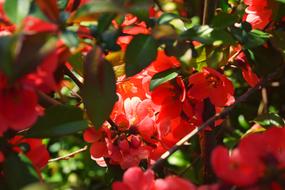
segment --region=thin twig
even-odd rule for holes
[[[209,12],[208,14],[209,9],[208,11],[209,7],[209,3],[208,0],[204,0],[204,3],[203,16],[202,24],[205,25],[206,24],[208,19],[208,16]]]
[[[63,104],[62,103],[49,96],[41,91],[37,91],[37,93],[39,96],[40,97],[46,101],[47,102],[51,104],[52,105],[56,105],[54,106],[59,105]]]
[[[166,152],[153,164],[152,169],[156,170],[164,163],[167,158],[179,149],[187,142],[201,131],[207,127],[212,124],[217,120],[221,119],[228,115],[237,105],[244,101],[251,95],[258,90],[268,82],[272,80],[280,71],[276,71],[270,75],[266,78],[260,81],[256,86],[251,88],[245,93],[238,98],[235,102],[235,103],[230,106],[226,108],[220,113],[213,116],[206,121],[201,125],[185,136]]]
[[[88,146],[87,145],[82,148],[66,155],[60,157],[54,158],[49,160],[48,162],[53,162],[61,160],[67,160],[82,152],[86,151]]]
[[[70,77],[79,88],[82,88],[83,84],[74,74],[72,71],[65,66],[64,65],[64,70],[66,75]]]
[[[164,11],[162,6],[159,0],[153,0],[154,2],[157,6],[160,11]]]

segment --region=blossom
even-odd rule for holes
[[[44,167],[46,166],[50,157],[48,152],[46,146],[43,144],[41,139],[28,138],[24,138],[21,136],[16,136],[8,142],[12,145],[13,145],[13,148],[16,152],[23,153],[30,159],[33,165],[37,171],[38,172]]]
[[[123,176],[123,182],[114,182],[112,186],[112,189],[115,190],[149,190],[153,189],[154,183],[154,175],[153,171],[149,170],[148,170],[145,172],[144,172],[138,167],[132,167],[125,172]]]
[[[57,49],[44,57],[42,63],[32,72],[25,75],[18,79],[13,83],[8,83],[8,77],[4,73],[0,73],[0,136],[9,128],[13,130],[18,131],[26,129],[32,126],[36,121],[38,117],[43,114],[43,109],[40,105],[38,101],[38,96],[37,91],[39,90],[43,92],[50,92],[55,90],[59,87],[54,77],[54,73],[57,68],[59,60],[58,59],[59,54]]]
[[[253,72],[249,64],[246,59],[246,57],[244,53],[240,53],[236,59],[236,61],[237,61],[239,65],[242,70],[242,73],[243,77],[248,84],[252,87],[254,87],[260,80],[258,76]]]
[[[25,129],[33,124],[41,113],[38,107],[38,98],[36,92],[32,89],[28,87],[17,87],[1,90],[0,91],[0,116],[1,130],[3,133],[6,129],[10,128],[17,131]]]
[[[245,0],[244,3],[248,6],[245,11],[246,14],[243,19],[251,24],[253,29],[264,29],[265,26],[271,21],[272,17],[272,11],[269,5],[269,1],[267,0]]]
[[[212,104],[219,107],[231,105],[234,101],[234,88],[232,82],[223,75],[212,68],[204,67],[201,72],[196,73],[190,76],[189,78],[189,82],[190,88],[188,91],[188,96],[198,100],[203,100],[207,98],[209,98]]]
[[[240,144],[234,149],[230,152],[225,148],[221,146],[218,147],[213,150],[211,160],[213,169],[217,176],[229,184],[238,186],[243,187],[254,185],[262,178],[266,175],[272,175],[272,173],[268,172],[273,170],[277,173],[280,168],[280,170],[284,169],[285,165],[285,145],[284,141],[285,133],[285,128],[272,127],[264,132],[256,133],[250,133],[241,139]]]
[[[134,167],[130,168],[124,173],[122,182],[114,182],[112,185],[112,189],[115,190],[175,190],[180,189],[195,190],[196,188],[191,182],[176,176],[169,176],[164,179],[159,179],[155,180],[154,177],[154,172],[151,170],[142,171],[141,168],[137,167]]]
[[[186,180],[176,176],[170,176],[163,179],[157,179],[155,182],[155,189],[158,190],[175,190],[179,189],[195,190],[196,188],[192,183]]]
[[[234,149],[230,155],[228,151],[226,148],[219,146],[214,149],[211,160],[213,169],[217,176],[225,181],[225,182],[239,186],[247,186],[255,183],[261,175],[254,161],[247,159],[246,155],[242,154],[241,153],[239,149]]]

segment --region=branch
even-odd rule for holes
[[[83,84],[74,74],[70,69],[69,70],[65,64],[64,67],[64,71],[66,75],[70,77],[79,88],[82,88]]]
[[[202,23],[204,25],[207,23],[209,11],[208,8],[209,10],[209,4],[208,0],[204,0],[203,16]]]
[[[155,4],[156,4],[160,11],[163,11],[163,8],[159,0],[153,0]]]
[[[207,127],[212,124],[217,120],[221,119],[228,115],[237,105],[244,101],[251,95],[258,90],[268,82],[270,82],[278,73],[279,75],[280,70],[277,71],[271,74],[266,78],[262,80],[256,86],[251,88],[245,93],[238,98],[235,102],[235,103],[230,106],[226,108],[220,113],[213,116],[206,121],[201,125],[185,136],[172,147],[166,152],[156,161],[152,167],[153,170],[157,170],[160,166],[160,165],[164,163],[166,159],[179,149],[187,142],[201,131]]]
[[[49,96],[43,92],[38,90],[37,93],[39,96],[40,97],[44,100],[52,105],[56,105],[54,106],[58,105],[61,105],[62,103],[53,98]]]
[[[49,160],[48,162],[53,162],[61,160],[67,160],[82,152],[86,151],[88,146],[87,145],[82,148],[78,150],[63,156],[55,158]]]

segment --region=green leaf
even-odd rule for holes
[[[72,31],[67,31],[69,30],[62,32],[61,34],[61,38],[66,45],[70,48],[76,48],[78,46],[79,42],[79,41],[78,37],[76,33]]]
[[[175,19],[179,19],[180,17],[179,15],[172,13],[165,13],[163,14],[159,17],[159,18],[157,22],[159,23],[157,24],[166,24],[170,22]]]
[[[45,111],[45,115],[39,118],[35,125],[33,125],[31,129],[24,133],[25,137],[34,138],[46,138],[59,137],[76,133],[85,129],[88,127],[87,122],[87,121],[83,119],[83,113],[81,109],[71,106],[59,105],[61,106],[56,106],[49,108]]]
[[[97,32],[100,34],[107,30],[112,23],[113,20],[116,16],[116,14],[112,13],[105,13],[101,15],[98,21]]]
[[[18,190],[32,183],[38,182],[39,180],[36,172],[31,163],[29,159],[23,155],[18,155],[15,153],[8,153],[10,154],[6,155],[5,160],[3,164],[3,168],[4,178],[6,186],[6,189],[13,190]]]
[[[222,48],[213,49],[210,47],[208,48],[206,48],[207,56],[207,65],[213,68],[218,68],[227,64],[229,56],[229,49],[220,49]]]
[[[28,14],[29,13],[32,1],[33,0],[6,0],[4,4],[4,10],[9,19],[14,23],[18,25],[18,24],[22,23],[21,22]]]
[[[126,69],[126,74],[128,77],[134,75],[138,73],[149,65],[156,58],[157,54],[157,48],[158,46],[156,41],[152,36],[146,35],[138,35],[134,37],[134,38],[130,43],[127,48],[125,57]]]
[[[205,26],[195,26],[189,29],[183,33],[181,35],[182,39],[183,38],[189,39],[193,41],[198,41],[204,44],[211,44],[213,43],[213,39],[211,37],[211,33],[215,30],[207,25],[203,25]]]
[[[2,36],[0,39],[0,54],[1,60],[0,65],[0,69],[6,76],[10,77],[12,74],[12,64],[11,64],[13,60],[13,55],[12,48],[13,50],[16,43],[16,39],[10,36]]]
[[[229,26],[231,26],[238,21],[238,17],[237,14],[228,14],[224,12],[221,12],[221,13],[214,17],[213,18],[212,23],[213,27],[218,28],[225,28]]]
[[[284,124],[285,124],[283,119],[277,114],[273,113],[268,113],[270,114],[264,114],[259,116],[254,119],[254,123],[255,122],[261,125],[262,126],[284,126]]]
[[[16,56],[15,60],[15,65],[13,68],[13,75],[12,77],[14,80],[23,76],[35,70],[39,64],[41,64],[44,59],[54,50],[57,41],[52,38],[50,38],[49,34],[45,33],[38,33],[33,35],[28,35],[22,36],[22,39],[19,39],[19,43],[18,46],[21,47],[20,50]]]
[[[151,92],[153,90],[160,85],[173,79],[177,77],[178,75],[179,74],[177,69],[171,69],[155,74],[151,80],[150,84],[150,88]]]
[[[167,160],[169,164],[180,167],[186,167],[189,163],[185,157],[182,151],[180,150],[177,151],[168,158]]]
[[[91,120],[95,127],[100,128],[104,121],[108,119],[112,111],[114,105],[117,100],[116,89],[116,83],[115,74],[113,70],[112,65],[107,60],[103,59],[102,50],[98,48],[91,51],[87,56],[86,62],[84,66],[84,83],[81,91],[84,105],[90,120]]]
[[[232,27],[231,30],[232,35],[246,48],[251,49],[249,48],[254,48],[262,45],[267,41],[268,41],[271,36],[271,35],[265,32],[257,30],[252,30],[248,32],[246,28],[242,28]],[[247,25],[245,24],[244,24],[245,26]]]
[[[252,49],[248,49],[244,51],[247,58],[247,59],[252,66],[254,72],[255,72],[260,76],[266,76],[271,73],[277,70],[277,68],[284,64],[284,59],[281,53],[277,50],[270,44],[269,43],[267,47],[262,46],[256,47]]]
[[[105,1],[99,0],[94,0],[89,3],[82,6],[78,9],[72,19],[89,16],[92,15],[100,13],[115,13],[122,12],[121,7],[116,3],[111,0],[103,0]]]
[[[229,148],[231,149],[234,148],[238,143],[239,141],[240,140],[234,137],[226,137],[223,139],[223,143]]]

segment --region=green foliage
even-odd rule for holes
[[[151,78],[150,86],[150,90],[153,90],[160,85],[173,79],[177,77],[179,73],[178,69],[170,69],[165,71],[164,71],[153,76],[152,80]]]
[[[85,78],[83,86],[81,90],[84,105],[90,119],[94,125],[94,126],[98,128],[102,125],[104,121],[108,119],[110,114],[117,99],[116,91],[116,87],[115,82],[116,84],[115,74],[112,67],[111,63],[102,58],[101,50],[98,48],[90,52],[87,57],[84,69],[84,74]]]
[[[70,135],[83,130],[87,128],[87,121],[83,119],[83,114],[82,110],[73,106],[68,106],[63,105],[59,106],[55,106],[50,108],[45,111],[45,115],[39,118],[35,125],[29,130],[23,134],[26,135],[24,136],[31,138],[52,138],[59,137],[67,135]]]
[[[263,114],[258,116],[254,119],[254,123],[255,122],[261,125],[262,126],[284,126],[284,124],[285,124],[283,119],[278,114],[270,113],[268,114]]]
[[[7,15],[12,22],[18,25],[20,25],[20,24],[22,21],[28,14],[31,6],[32,0],[8,0],[10,1],[5,1],[4,6],[4,10]]]
[[[39,181],[37,174],[33,167],[31,163],[25,156],[21,154],[17,155],[16,153],[9,153],[5,160],[3,164],[3,171],[5,179],[6,184],[1,184],[4,186],[3,189],[16,190],[18,190],[24,187],[29,184],[34,183]]]
[[[128,46],[126,52],[125,60],[126,64],[126,75],[128,76],[132,76],[138,73],[143,69],[145,68],[156,58],[158,45],[157,44],[156,40],[151,36],[147,35],[138,35],[134,37],[134,38]]]

